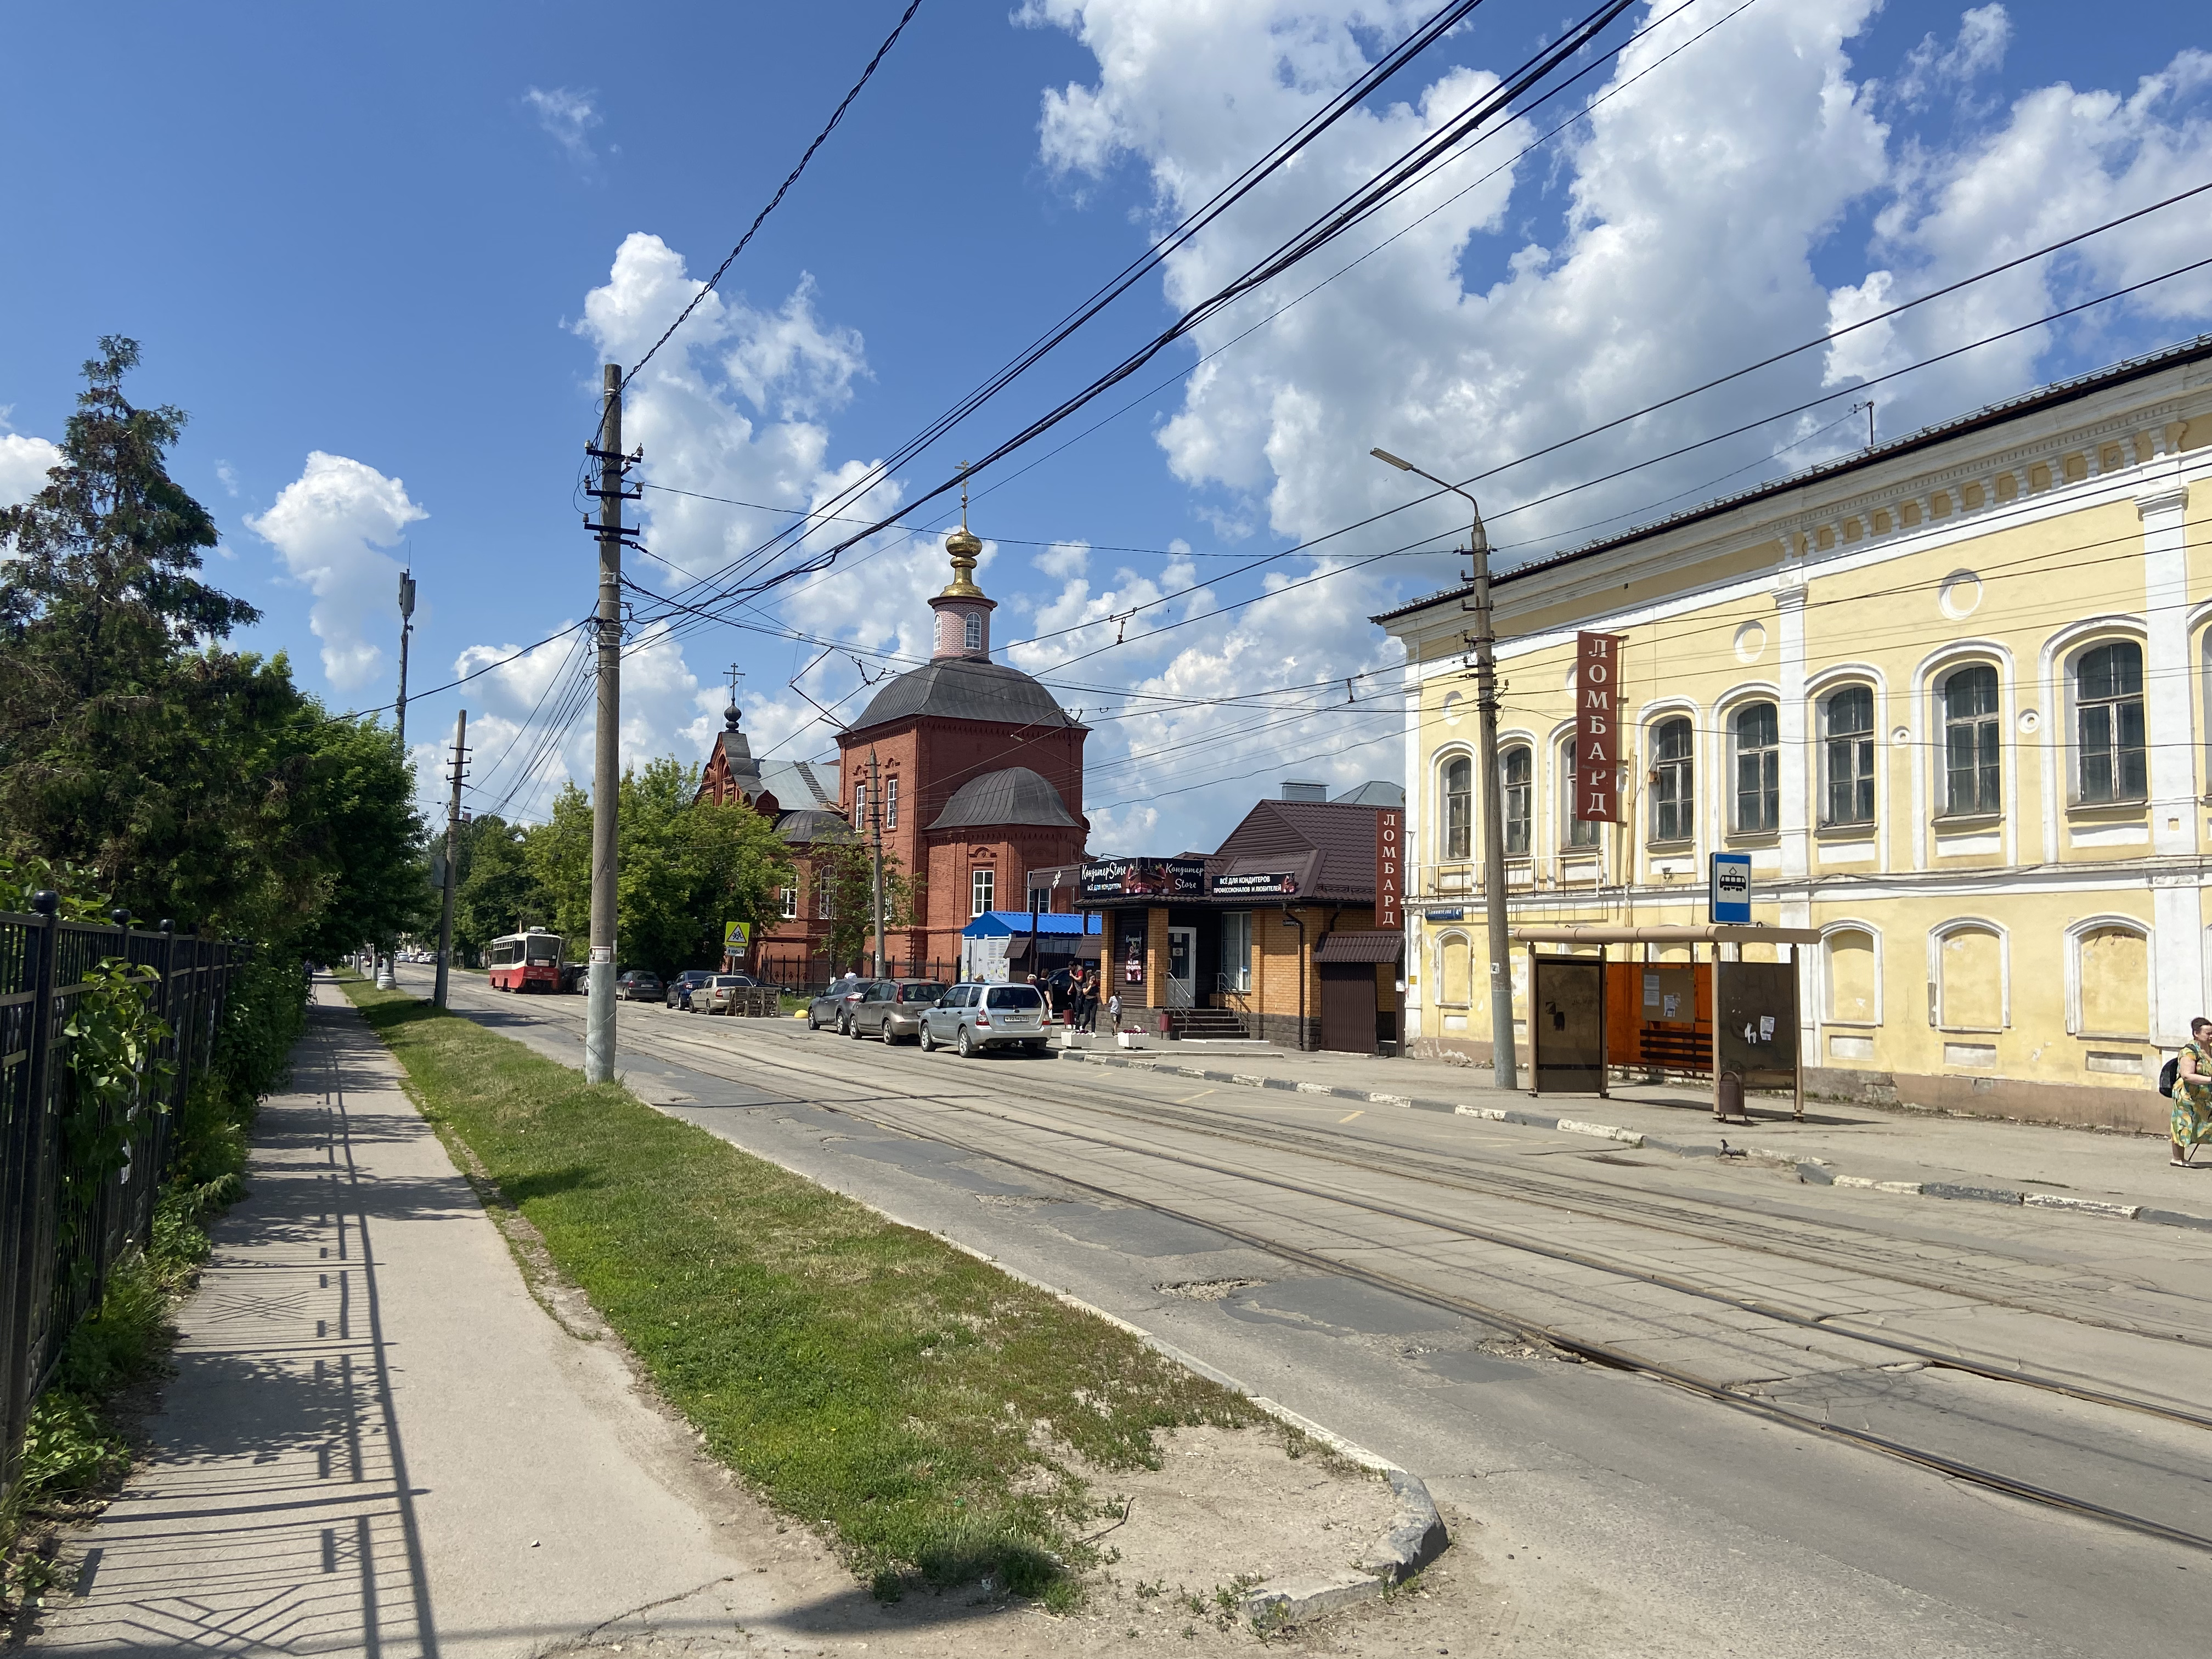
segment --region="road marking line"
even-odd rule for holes
[[[1340,1123],[1347,1123],[1363,1115],[1364,1109],[1357,1109],[1345,1117],[1339,1120]]]
[[[1174,1103],[1188,1103],[1216,1091],[1211,1088],[1179,1100]]]

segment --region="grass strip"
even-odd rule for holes
[[[426,1116],[464,1143],[704,1441],[706,1448],[778,1509],[826,1531],[882,1595],[914,1579],[937,1587],[981,1579],[1056,1607],[1073,1604],[1087,1555],[1079,1540],[1098,1516],[1081,1471],[1158,1466],[1154,1430],[1184,1425],[1241,1425],[1265,1420],[1249,1401],[1177,1367],[1131,1336],[948,1246],[643,1104],[619,1085],[586,1085],[579,1073],[405,994],[354,982],[346,990],[396,1055]]]

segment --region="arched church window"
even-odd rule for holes
[[[963,623],[964,628],[963,641],[965,650],[976,651],[981,649],[983,633],[983,618],[979,612],[964,613]]]

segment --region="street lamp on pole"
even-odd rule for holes
[[[1401,471],[1418,476],[1465,500],[1470,507],[1472,570],[1466,576],[1474,591],[1462,605],[1474,617],[1474,631],[1463,636],[1474,656],[1477,691],[1485,897],[1486,913],[1494,1082],[1501,1089],[1517,1088],[1517,1060],[1513,1022],[1500,775],[1498,762],[1498,702],[1487,539],[1476,497],[1463,489],[1379,447],[1370,454]]]

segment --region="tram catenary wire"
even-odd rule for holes
[[[987,483],[975,495],[980,501],[1191,375],[1382,252],[1442,210],[1588,117],[1595,109],[1630,88],[1749,8],[1757,0],[1743,0],[1741,3],[1712,21],[1632,75],[1613,83],[1586,101],[1574,112],[1487,172],[1398,228],[1297,295],[1252,322],[1228,340],[1196,357],[1193,362],[1024,465]],[[1524,118],[1698,2],[1683,0],[1670,11],[1648,19],[1622,41],[1602,53],[1594,54],[1582,70],[1518,112]],[[1483,143],[1503,129],[1492,129],[1437,165],[1424,183],[1476,153]],[[893,544],[878,544],[844,567],[848,571],[887,550]],[[857,516],[811,513],[814,522],[866,522]],[[830,577],[825,572],[792,590],[793,594],[807,592]],[[768,507],[761,509],[808,516],[811,509]],[[1192,557],[1245,557],[1229,553],[1192,554]],[[949,509],[928,527],[933,530],[951,520]],[[1138,552],[1165,550],[1123,548],[1101,550]],[[1785,450],[1819,434],[1814,434],[1784,447]],[[911,535],[928,534],[928,530],[908,528]]]
[[[879,1104],[872,1110],[858,1100],[811,1097],[793,1092],[790,1098],[940,1145],[1119,1203],[1132,1204],[1315,1270],[1359,1281],[1613,1369],[1654,1376],[1717,1404],[1810,1434],[1830,1437],[1986,1488],[2201,1551],[2212,1552],[2212,1537],[2056,1491],[1996,1471],[1804,1413],[1610,1343],[1596,1342],[1502,1309],[1324,1254],[1115,1188],[1104,1187],[1010,1154],[1003,1139],[981,1144],[947,1132],[941,1125],[884,1113],[879,1103],[889,1097],[1007,1123],[1024,1121],[942,1096],[877,1088],[865,1098]],[[1191,1167],[1443,1231],[1481,1238],[1479,1230],[1256,1174],[1247,1166],[1224,1164],[1084,1134],[1060,1123],[1024,1122],[1024,1127]],[[2079,1389],[2058,1380],[1999,1366],[1984,1367],[1931,1349],[1927,1360],[2030,1389],[2203,1428],[2205,1419],[2154,1402]],[[836,1073],[749,1054],[752,1064],[826,1081],[847,1082]],[[1811,1328],[1875,1346],[1908,1346],[1816,1319]],[[1644,1283],[1655,1282],[1645,1271],[1594,1259],[1578,1265]],[[1504,1249],[1559,1258],[1554,1249],[1502,1237],[1490,1241]],[[678,1038],[679,1047],[738,1058],[731,1049]],[[1692,1291],[1702,1299],[1745,1305],[1721,1292]],[[696,1060],[663,1048],[659,1057],[692,1066]],[[633,1035],[623,1040],[635,1051],[655,1052]],[[1784,1310],[1759,1307],[1761,1316],[1787,1318]],[[733,1073],[729,1080],[754,1081]]]
[[[1279,597],[1282,594],[1341,573],[1345,570],[1360,568],[1384,557],[1393,556],[1397,553],[1411,550],[1412,547],[1419,547],[1426,544],[1413,544],[1408,549],[1394,550],[1392,552],[1370,556],[1364,559],[1350,562],[1341,566],[1333,567],[1329,569],[1316,573],[1313,575],[1289,584],[1261,595],[1257,595],[1247,599],[1235,602],[1218,607],[1213,611],[1197,614],[1151,630],[1138,636],[1139,641],[1154,637],[1160,634],[1184,626],[1194,621],[1204,620],[1236,610],[1242,609],[1262,600]],[[1886,592],[1900,592],[1911,591],[1927,585],[1925,582],[1899,585],[1889,590],[1875,590],[1866,593],[1837,597],[1838,598],[1814,602],[1822,605],[1841,603],[1861,603],[1869,599],[1880,597]],[[1096,622],[1076,625],[1070,629],[1057,630],[1052,634],[1034,636],[1032,640],[1015,642],[1017,644],[1034,643],[1042,640],[1048,639],[1099,627],[1100,623]],[[1117,615],[1134,616],[1143,610],[1153,608],[1158,605],[1167,603],[1176,598],[1182,597],[1199,586],[1204,586],[1211,584],[1195,584],[1193,589],[1180,590],[1178,593],[1163,596],[1161,599],[1134,608],[1129,613],[1117,613]],[[728,617],[714,617],[711,619],[743,630],[769,632],[774,636],[777,631],[766,626],[752,627]],[[642,642],[647,644],[658,642],[662,640],[679,640],[687,630],[679,625],[667,629],[663,632],[653,636],[651,640]],[[538,648],[538,647],[532,647],[520,653],[495,663],[486,665],[462,678],[473,678],[476,675],[488,671],[491,667],[501,665],[506,662],[515,660],[520,655],[527,654],[528,650]],[[880,659],[895,654],[872,651],[865,647],[841,647],[836,648],[849,649],[862,654],[873,656]],[[2027,563],[2053,556],[2054,550],[2047,550],[2037,554],[2029,556],[2016,563]],[[1082,660],[1088,657],[1097,655],[1108,649],[1115,648],[1113,645],[1102,646],[1092,651],[1082,653],[1077,657],[1067,659],[1068,662]],[[2031,324],[2020,326],[2005,331],[2005,335],[1993,336],[1984,340],[1972,343],[1976,344],[1988,343],[1990,339],[2000,338],[2010,334],[2021,331],[2024,328],[2037,325]],[[2116,296],[2107,295],[2096,300],[2083,302],[2083,306],[2069,307],[2066,313],[2054,313],[2058,315],[2069,314],[2071,311],[2081,309],[2088,304],[2100,303],[2106,299]],[[2146,279],[2145,283],[2136,284],[2136,288],[2146,287],[2151,283],[2163,280],[2179,272],[2167,272],[2160,276]],[[1926,360],[1921,364],[1910,365],[1905,368],[1893,372],[1896,374],[1910,373],[1911,368],[1925,366],[1925,362],[1941,361],[1940,358]],[[1573,489],[1581,488],[1585,486],[1577,485],[1559,492],[1555,492],[1554,495],[1545,499],[1556,499],[1560,495],[1571,493]],[[1517,507],[1501,509],[1492,519],[1501,518],[1512,512],[1521,510]],[[1244,567],[1248,570],[1274,557],[1286,556],[1287,554],[1267,556],[1267,559],[1255,562],[1255,565]],[[1668,459],[1674,455],[1678,455],[1698,446],[1692,445],[1671,453],[1669,457],[1660,459]],[[2205,264],[2212,264],[2211,258],[2190,266],[2181,268],[2182,270],[2194,270]],[[1972,345],[1957,348],[1951,352],[1941,355],[1945,356],[1956,355],[1960,351],[1972,349]],[[2021,505],[2015,511],[2024,513],[2030,510],[2024,497]],[[792,633],[786,633],[777,636],[788,637],[809,637]],[[1681,637],[1687,637],[1689,634],[1698,631],[1694,629],[1680,630]],[[458,681],[443,687],[433,688],[433,691],[448,689]],[[559,638],[559,634],[550,637],[548,641],[539,642],[540,646],[550,641],[550,638]],[[2093,543],[2082,544],[2083,549],[2100,544]],[[1439,537],[1426,538],[1425,541],[1433,541],[1442,538]],[[2111,538],[2115,541],[2123,541],[2130,538]],[[1056,668],[1063,668],[1067,665],[1064,663],[1055,665]],[[2133,289],[2124,289],[2117,292],[2123,293],[2133,291]],[[1785,413],[1802,412],[1802,409],[1797,410],[1787,411]],[[1993,526],[1998,521],[1993,519],[1990,522]],[[2005,568],[2001,566],[1996,568],[2000,572]],[[1621,470],[1625,471],[1636,470],[1633,468]],[[1768,419],[1781,418],[1783,416],[1771,416]],[[1828,398],[1818,401],[1832,401]],[[824,641],[824,643],[835,644],[835,641]],[[2122,555],[2116,557],[2124,557],[2129,556]],[[432,695],[427,691],[422,696]],[[2039,320],[2049,321],[2049,318]],[[1378,518],[1388,514],[1377,514]],[[1294,552],[1298,550],[1290,550],[1289,552]],[[1523,503],[1524,507],[1533,503]],[[1714,440],[1707,440],[1703,441],[1709,442]],[[694,609],[686,605],[685,609]],[[1738,428],[1739,431],[1749,428]],[[1231,572],[1232,575],[1240,573]],[[1617,473],[1610,476],[1620,476]],[[1341,532],[1331,532],[1332,535]],[[1116,644],[1124,642],[1116,641]],[[1731,434],[1721,435],[1735,435]],[[802,726],[800,730],[806,729]]]
[[[1597,477],[1587,479],[1542,495],[1496,510],[1486,515],[1486,523],[1494,523],[1516,514],[1565,498],[1601,483],[1612,482],[1650,466],[1676,459],[1711,444],[1744,434],[1763,425],[1804,413],[1833,401],[1985,346],[2125,296],[2160,283],[2212,264],[2212,257],[2164,271],[2124,288],[2110,291],[1894,369],[1821,396],[1629,465]],[[1127,645],[1136,644],[1218,616],[1227,614],[1350,571],[1364,568],[1382,560],[1431,548],[1431,544],[1458,534],[1457,531],[1447,530],[1382,552],[1346,560],[1345,563],[1319,571],[1275,588],[1152,628],[1131,638],[1125,636],[1066,660],[1060,667]],[[1118,614],[1128,619],[1284,558],[1294,556],[1357,530],[1364,528],[1436,497],[1432,495],[1391,507],[1312,538],[1291,548],[1260,556],[1245,565],[1133,606],[1129,612]],[[721,622],[735,627],[735,621],[706,607],[676,602],[676,595],[660,596],[672,609],[647,620],[660,620],[679,610],[690,613],[689,619],[672,625],[672,636],[679,639],[687,637],[708,623]],[[1009,649],[1063,637],[1097,626],[1095,623],[1086,623],[1032,635],[1009,644]],[[1855,324],[1767,361],[1771,362],[1845,333],[1863,324]],[[1504,463],[1478,477],[1486,477],[1518,464],[1525,456]],[[728,593],[711,604],[742,603],[746,595]],[[1655,410],[1695,393],[1682,393],[1652,406]],[[1623,417],[1590,431],[1608,430],[1632,417]],[[1577,440],[1569,438],[1540,453],[1551,453]],[[1736,377],[1732,374],[1707,384],[1707,388]],[[1863,321],[1877,321],[1894,313],[1883,313]],[[1915,301],[1896,308],[1901,310],[1921,302]],[[1942,292],[1954,291],[1965,283],[1959,283]],[[2212,191],[2212,183],[2197,188]]]
[[[1474,11],[1481,0],[1449,0],[1237,174],[981,382],[831,496],[825,506],[841,506],[862,499],[905,463],[919,455],[1082,328],[1196,235],[1302,153]],[[787,526],[726,566],[700,585],[734,579],[775,553],[792,538]],[[1620,0],[1606,0],[1600,11],[1625,9]],[[1557,54],[1557,43],[1537,58]]]
[[[793,168],[714,273],[659,337],[622,378],[622,387],[625,389],[717,285],[762,227],[799,179],[815,155],[836,129],[921,8],[921,0],[911,0],[909,4]]]
[[[1674,405],[1907,311],[2212,190],[2209,181],[1890,307],[1537,449],[1522,453],[1462,482],[1471,485]],[[1872,376],[1787,410],[1488,515],[1492,520],[1548,502],[1814,408],[2003,339],[2125,296],[2212,264],[2208,258],[2178,267],[1880,375]],[[1438,498],[1446,492],[1437,490],[1257,561],[1266,563]],[[827,560],[874,532],[864,530],[836,544],[821,557]],[[915,500],[914,506],[953,487],[950,483]],[[724,599],[741,598],[757,590],[737,589],[722,595]]]

